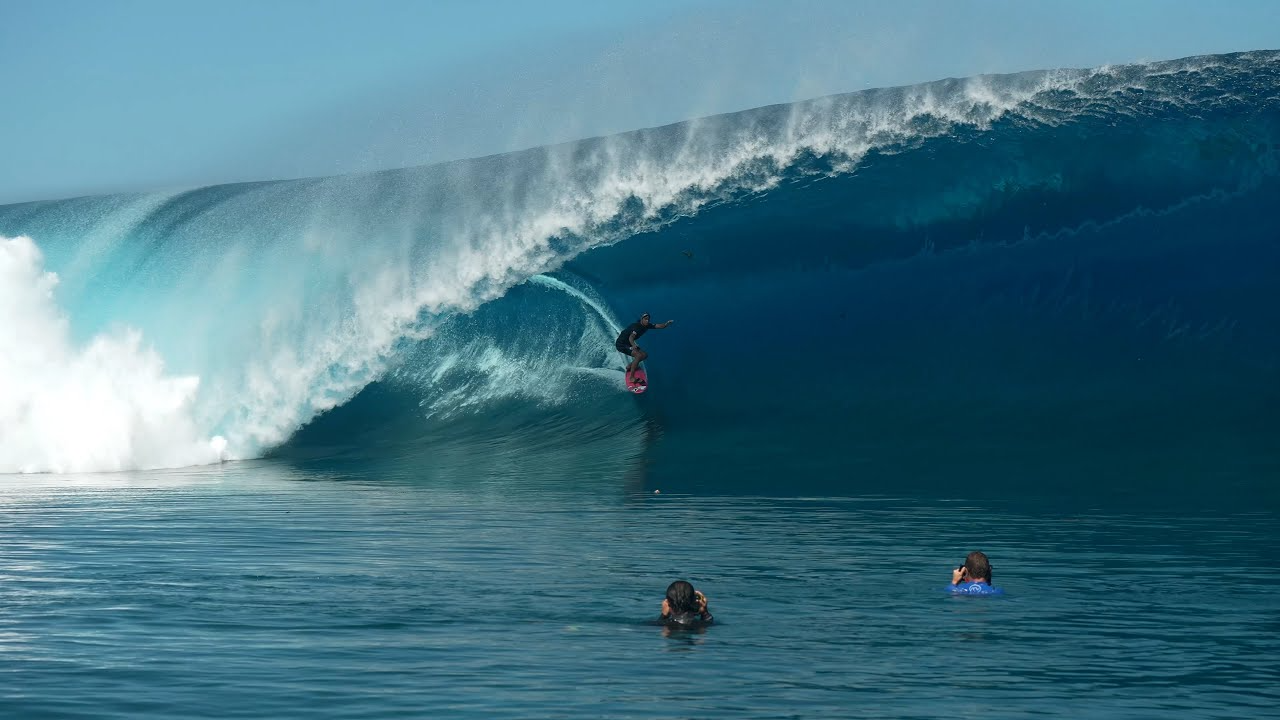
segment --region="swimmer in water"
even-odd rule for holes
[[[713,617],[708,610],[707,598],[702,592],[695,589],[691,583],[683,580],[677,580],[668,586],[661,608],[661,621],[668,624],[689,625],[713,623]]]
[[[972,551],[966,558],[964,564],[953,570],[950,591],[955,594],[984,595],[1002,594],[1002,590],[995,588],[991,583],[992,569],[988,558],[982,551]]]

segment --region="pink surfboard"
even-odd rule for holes
[[[627,376],[626,385],[628,391],[637,394],[644,393],[647,389],[647,377],[643,368],[638,368],[634,373]]]

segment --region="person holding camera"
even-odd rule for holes
[[[677,580],[668,586],[661,608],[661,622],[684,625],[710,624],[714,619],[707,607],[707,597],[700,591],[696,590],[692,584],[683,580]]]
[[[953,570],[950,592],[957,594],[980,595],[991,595],[1002,594],[1002,591],[991,584],[992,569],[988,558],[982,551],[972,551],[966,558],[964,564]]]

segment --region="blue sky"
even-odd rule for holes
[[[662,124],[692,117],[840,92],[982,73],[1164,59],[1194,54],[1280,47],[1280,1],[1127,0],[1056,2],[1029,0],[851,0],[731,1],[429,0],[0,0],[0,203],[113,191],[173,188],[229,181],[335,174],[443,161]]]

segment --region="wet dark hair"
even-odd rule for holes
[[[651,317],[650,313],[645,312],[647,313],[641,313],[643,314],[639,317],[638,321],[642,321],[647,317]]]
[[[972,580],[976,580],[985,579],[989,584],[992,579],[992,571],[988,557],[982,551],[972,551],[966,558],[964,565],[966,569],[968,578]]]
[[[689,582],[682,580],[677,580],[669,585],[666,591],[666,597],[671,614],[684,613],[695,613],[700,611],[699,603],[695,594],[694,586]]]

